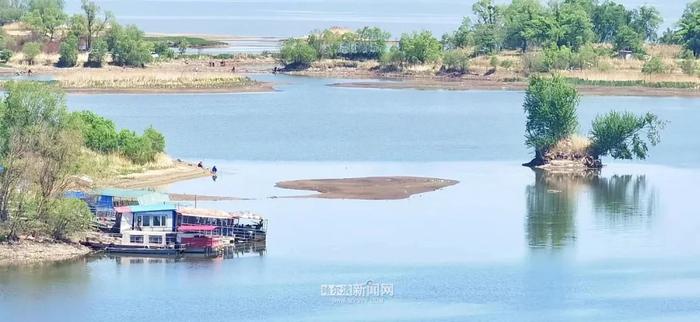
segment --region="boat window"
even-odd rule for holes
[[[150,226],[150,224],[151,220],[150,222],[151,217],[149,216],[143,216],[143,221],[142,225],[145,226]]]
[[[177,235],[175,234],[166,234],[166,244],[175,244],[177,241]]]
[[[162,244],[162,236],[158,235],[150,235],[149,238],[149,243],[154,244]],[[156,216],[155,218],[157,218]]]
[[[166,221],[166,216],[161,216],[161,225],[163,226],[167,226]]]
[[[130,235],[130,242],[133,243],[137,243],[142,244],[143,242],[143,235]]]
[[[154,216],[153,219],[153,226],[161,226],[160,217],[158,216]]]

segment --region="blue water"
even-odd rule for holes
[[[629,163],[609,160],[599,176],[544,175],[518,165],[531,155],[523,143],[522,92],[385,90],[326,87],[337,80],[275,76],[255,76],[277,82],[278,92],[253,94],[150,95],[68,95],[70,109],[87,108],[115,120],[118,126],[140,131],[151,124],[165,133],[169,154],[193,161],[200,159],[221,169],[217,182],[205,177],[159,188],[171,192],[245,197],[251,200],[197,203],[199,207],[255,211],[271,220],[265,251],[229,259],[181,260],[95,257],[54,266],[0,269],[0,321],[218,321],[222,320],[265,321],[690,321],[700,320],[700,219],[697,215],[697,184],[700,180],[700,142],[695,125],[700,118],[700,100],[684,98],[584,97],[579,112],[582,134],[594,116],[614,108],[656,113],[670,121],[660,146],[651,149],[649,161]],[[438,191],[392,201],[329,200],[309,198],[269,198],[311,194],[273,187],[281,180],[391,175],[417,175],[460,180],[459,184]],[[361,284],[369,281],[394,285],[394,295],[375,298],[322,296],[323,284]]]
[[[245,36],[279,36],[284,37],[304,35],[313,30],[337,26],[347,27],[356,29],[367,25],[378,26],[392,33],[395,39],[403,33],[423,29],[427,29],[438,35],[455,30],[465,16],[471,15],[471,7],[475,0],[385,0],[381,1],[361,0],[303,0],[299,1],[277,0],[198,0],[96,0],[102,7],[113,12],[121,23],[138,25],[148,32],[215,34]],[[637,0],[616,1],[630,7],[637,7],[646,3],[657,7],[665,20],[663,29],[675,23],[681,15],[687,1]],[[69,11],[76,12],[80,10],[80,0],[67,0],[66,4]],[[496,3],[510,2],[503,0]]]
[[[257,160],[288,161],[455,161],[526,160],[530,154],[524,144],[524,114],[522,108],[523,92],[497,91],[435,91],[356,89],[325,86],[340,80],[260,75],[257,79],[277,82],[277,92],[258,94],[130,95],[73,95],[68,99],[73,108],[89,108],[113,120],[120,126],[140,130],[152,125],[162,131],[168,140],[168,153],[187,159]],[[579,114],[582,134],[587,134],[593,117],[613,109],[643,113],[652,111],[671,123],[664,133],[663,144],[653,149],[648,162],[681,166],[700,166],[700,142],[697,138],[695,124],[700,117],[700,100],[684,98],[588,97],[582,99]]]

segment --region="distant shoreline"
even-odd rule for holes
[[[429,90],[443,90],[458,91],[475,90],[498,91],[522,91],[527,89],[527,82],[506,82],[494,80],[468,80],[450,81],[428,80],[414,78],[394,81],[375,81],[371,82],[365,81],[334,83],[327,85],[332,87],[355,88],[378,89],[406,89]],[[649,97],[700,97],[700,91],[693,89],[661,88],[656,88],[637,86],[599,86],[581,85],[576,87],[581,95],[588,96],[626,96]],[[382,78],[375,79],[382,80]]]

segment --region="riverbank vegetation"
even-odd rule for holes
[[[660,37],[657,30],[663,21],[657,9],[647,5],[631,9],[613,1],[579,0],[554,1],[547,4],[536,0],[515,0],[505,4],[498,4],[490,0],[480,0],[473,5],[471,17],[466,17],[457,29],[438,38],[426,30],[401,35],[396,41],[390,41],[391,35],[377,28],[366,27],[356,31],[335,28],[314,32],[305,38],[288,40],[282,47],[281,61],[293,70],[308,68],[308,75],[317,72],[331,74],[333,69],[346,73],[351,69],[368,68],[363,73],[393,73],[399,76],[448,77],[455,79],[486,78],[505,81],[524,81],[531,75],[559,72],[575,82],[591,81],[590,85],[596,86],[621,81],[617,86],[627,86],[624,82],[635,81],[637,86],[648,86],[660,88],[697,88],[700,84],[697,61],[700,48],[694,40],[700,38],[700,1],[696,0],[688,4],[683,16],[673,29],[668,29]],[[366,44],[372,44],[371,55],[355,55],[356,48],[367,48]]]
[[[93,155],[117,154],[136,164],[142,164],[154,160],[164,149],[165,144],[163,136],[152,128],[147,129],[142,136],[127,130],[117,131],[112,122],[89,112],[67,112],[64,93],[55,86],[33,82],[13,82],[5,84],[6,93],[0,102],[0,240],[14,240],[23,235],[61,240],[67,239],[73,233],[88,229],[91,222],[91,215],[84,202],[62,198],[64,192],[71,187],[81,184],[80,176],[93,166]]]
[[[649,113],[640,116],[627,112],[622,113],[614,111],[604,115],[599,115],[593,120],[592,129],[588,137],[581,136],[577,133],[579,125],[576,112],[580,98],[575,88],[568,84],[562,77],[556,75],[548,78],[536,76],[531,78],[523,106],[526,117],[526,145],[534,150],[536,157],[525,166],[547,166],[556,161],[566,161],[563,166],[571,168],[602,168],[601,157],[608,156],[618,159],[645,159],[650,146],[654,146],[660,142],[660,131],[665,127],[665,122],[659,119],[656,115]]]

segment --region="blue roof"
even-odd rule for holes
[[[137,199],[143,196],[154,193],[153,191],[143,190],[126,189],[116,188],[104,188],[96,190],[96,193],[100,195],[106,196],[110,196],[120,198],[126,198]]]

